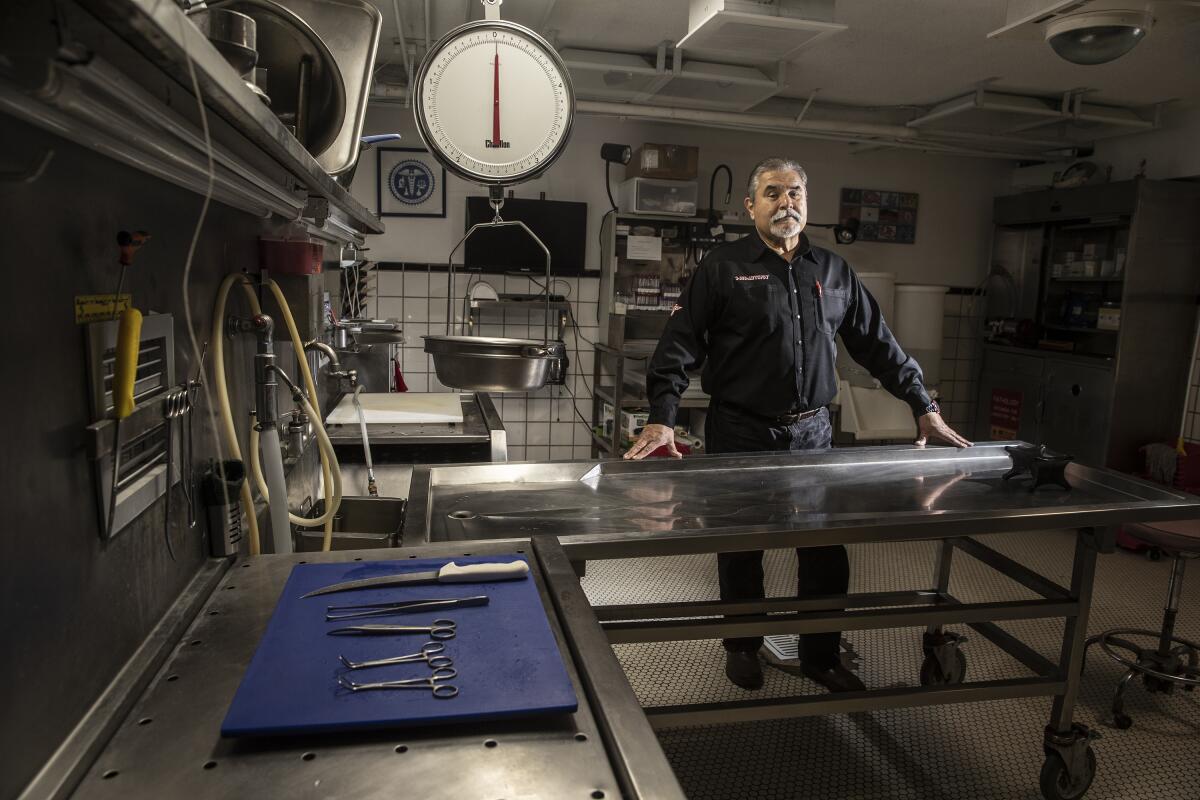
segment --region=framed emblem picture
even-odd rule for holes
[[[381,217],[446,217],[446,171],[427,150],[418,148],[378,148],[377,196],[378,212]]]

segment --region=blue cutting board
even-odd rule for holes
[[[578,702],[533,578],[492,582],[418,585],[351,591],[301,599],[306,592],[334,583],[389,574],[435,570],[452,560],[460,564],[510,561],[524,557],[516,554],[499,556],[298,565],[293,569],[264,635],[236,693],[220,731],[225,737],[307,733],[511,718],[576,711]],[[348,671],[338,660],[339,653],[356,662],[417,652],[430,637],[423,634],[396,636],[329,636],[328,629],[358,624],[425,625],[437,617],[457,622],[456,638],[443,642],[458,674],[450,683],[461,689],[455,698],[437,699],[427,690],[383,690],[350,692],[337,684],[339,674],[360,683],[428,676],[430,669],[422,662]],[[338,622],[325,622],[326,606],[484,595],[491,599],[488,605]]]

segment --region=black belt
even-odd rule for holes
[[[818,408],[800,412],[793,412],[780,415],[770,418],[773,423],[787,425],[816,416],[824,409]]]
[[[778,415],[763,414],[732,403],[723,402],[722,405],[729,406],[742,413],[777,425],[790,425],[815,416],[822,411],[824,407],[802,411],[790,412]]]

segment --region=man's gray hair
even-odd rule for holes
[[[750,175],[747,186],[747,196],[753,199],[757,191],[759,179],[762,173],[770,171],[794,171],[798,173],[801,179],[801,185],[807,186],[807,176],[803,167],[797,162],[791,159],[776,157],[770,157],[759,162],[753,169]]]

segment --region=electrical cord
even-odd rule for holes
[[[205,148],[207,169],[205,194],[189,246],[184,265],[181,282],[183,309],[191,352],[195,363],[210,420],[209,430],[212,436],[218,465],[224,463],[225,453],[219,432],[218,416],[209,381],[203,379],[204,353],[199,344],[191,308],[190,275],[198,242],[211,202],[215,179],[214,154],[207,114],[194,63],[187,45],[186,18],[181,14],[180,41],[184,43],[183,50],[191,84],[196,103]],[[256,520],[250,512],[248,523],[251,542],[256,545],[258,540]],[[227,483],[223,480],[219,480],[225,506],[231,505]]]
[[[613,198],[611,190],[611,169],[610,171],[611,162],[607,161],[604,161],[605,169],[605,183],[606,191],[611,207],[610,212],[616,212],[618,207]]]
[[[585,389],[590,398],[595,403],[595,394],[587,379],[579,354],[579,341],[583,341],[594,348],[596,344],[582,335],[578,322],[573,312],[573,308],[568,304],[568,314],[575,337],[575,363]],[[576,415],[588,431],[590,436],[594,433],[592,423],[578,410],[577,399],[573,386],[568,386],[567,391],[572,400],[572,407]]]

